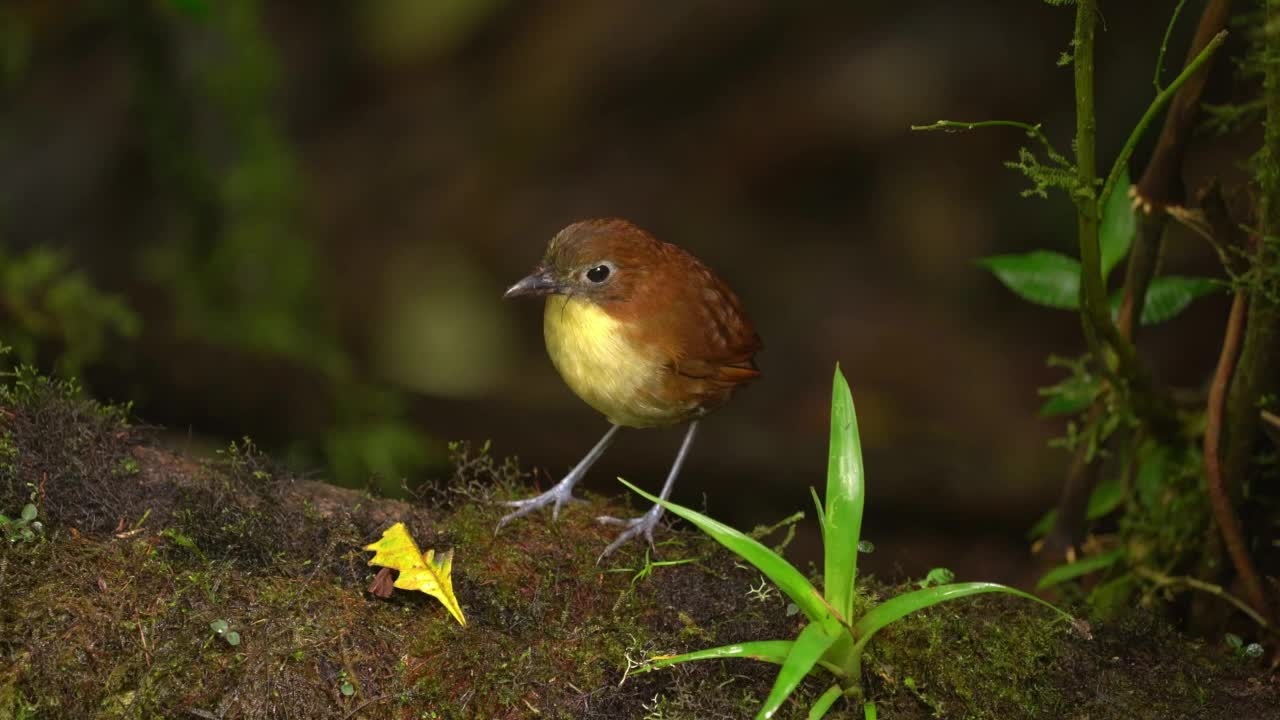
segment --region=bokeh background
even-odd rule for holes
[[[855,391],[870,480],[866,535],[878,548],[867,561],[873,571],[895,577],[946,564],[964,577],[1025,582],[1032,570],[1024,532],[1055,499],[1067,456],[1047,445],[1063,423],[1037,418],[1037,388],[1060,377],[1045,358],[1078,355],[1083,345],[1076,317],[1023,304],[972,262],[983,255],[1045,247],[1071,252],[1075,220],[1067,200],[1020,198],[1026,180],[1004,166],[1028,140],[1015,129],[956,134],[910,132],[912,123],[1000,118],[1039,122],[1064,150],[1073,130],[1071,72],[1056,62],[1070,41],[1071,10],[1023,0],[853,2],[398,0],[4,0],[0,17],[0,337],[19,357],[78,376],[95,396],[134,403],[136,415],[163,428],[164,441],[199,454],[245,434],[302,472],[390,492],[446,473],[449,440],[491,441],[493,453],[520,456],[544,485],[578,459],[607,426],[564,387],[543,353],[539,304],[500,302],[500,291],[531,268],[555,230],[582,217],[623,216],[702,257],[738,290],[765,341],[764,377],[706,423],[675,497],[739,526],[775,521],[810,505],[807,487],[823,483],[831,371],[838,360]],[[1100,157],[1110,159],[1145,105],[1170,3],[1106,3],[1099,53]],[[589,478],[589,488],[617,494],[617,474],[656,489],[679,442],[676,430],[625,433]],[[1187,348],[1162,328],[1142,339],[1164,379],[1197,388],[1212,365],[1216,340]],[[1178,319],[1215,337],[1226,305],[1211,298]],[[1169,263],[1202,264],[1203,251],[1186,238],[1171,244]],[[1170,40],[1169,66],[1181,63],[1194,12]],[[795,551],[816,558],[811,517]]]

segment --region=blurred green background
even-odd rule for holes
[[[911,123],[1002,118],[1039,122],[1062,148],[1073,129],[1070,71],[1056,65],[1070,38],[1071,10],[1023,0],[891,2],[379,0],[4,0],[0,23],[0,337],[24,359],[79,376],[97,397],[133,401],[138,416],[163,427],[165,442],[198,452],[246,433],[301,471],[389,493],[443,473],[448,440],[493,441],[494,453],[519,455],[545,483],[581,457],[607,425],[563,386],[542,350],[540,306],[499,301],[502,289],[529,270],[556,229],[589,216],[623,216],[702,257],[738,290],[765,341],[764,378],[705,424],[675,498],[743,527],[808,507],[807,486],[822,483],[831,369],[840,360],[857,401],[870,476],[867,536],[883,549],[868,560],[873,572],[921,574],[934,564],[991,580],[1024,581],[1030,572],[1023,532],[1054,501],[1067,457],[1045,444],[1061,427],[1036,417],[1037,387],[1057,380],[1045,357],[1082,351],[1077,318],[1021,303],[971,262],[977,256],[1051,246],[1071,253],[1075,221],[1067,202],[1019,198],[1025,180],[1002,166],[1026,140],[1016,130],[957,135],[910,133]],[[1110,158],[1152,95],[1151,76],[1168,9],[1109,2],[1099,49],[1100,156]],[[625,433],[588,480],[589,488],[618,494],[617,474],[656,488],[679,442],[676,430]],[[1197,385],[1212,366],[1214,342],[1184,348],[1167,327],[1143,339],[1165,379]],[[1197,304],[1177,324],[1203,325],[1216,338],[1225,301]],[[1213,265],[1196,243],[1172,242],[1169,263]],[[1169,64],[1180,61],[1192,21],[1174,33]]]

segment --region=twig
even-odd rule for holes
[[[1240,348],[1246,313],[1246,301],[1243,291],[1237,291],[1234,296],[1221,353],[1210,389],[1203,449],[1205,473],[1212,509],[1226,548],[1252,606],[1260,616],[1270,617],[1266,595],[1245,543],[1242,526],[1224,482],[1221,459],[1221,439],[1226,396]]]
[[[1225,41],[1228,32],[1221,29],[1183,69],[1170,85],[1157,95],[1130,134],[1115,161],[1098,197],[1105,199],[1114,187],[1145,130],[1164,106],[1171,101],[1181,86],[1188,81]],[[1092,92],[1092,64],[1090,61],[1088,70],[1090,96]],[[1090,55],[1092,55],[1092,28],[1089,32]],[[1077,66],[1077,83],[1081,72]],[[1092,97],[1090,97],[1089,106],[1092,113]]]
[[[943,131],[947,132],[968,131],[981,128],[992,127],[1011,127],[1021,129],[1029,136],[1041,143],[1049,157],[1061,164],[1065,164],[1065,158],[1051,143],[1043,132],[1041,123],[1033,124],[1018,121],[1000,120],[976,121],[971,122],[961,121],[940,120],[930,125],[913,125],[909,128],[914,131]]]
[[[1221,586],[1201,581],[1192,577],[1182,576],[1168,576],[1141,566],[1134,566],[1134,573],[1161,586],[1170,586],[1179,585],[1213,595],[1231,604],[1249,617],[1262,628],[1273,633],[1277,632],[1270,623],[1251,608],[1244,602],[1227,591]]]
[[[1160,77],[1163,67],[1163,62],[1170,37],[1185,4],[1187,0],[1179,0],[1172,14],[1168,23],[1162,40],[1155,67],[1153,82],[1154,88],[1158,94],[1162,89],[1160,83]]]
[[[1186,145],[1194,131],[1200,108],[1200,101],[1209,76],[1209,61],[1204,61],[1199,70],[1192,72],[1170,102],[1163,126],[1150,160],[1134,190],[1135,205],[1147,213],[1156,215],[1168,205],[1182,202],[1181,171]],[[1190,68],[1223,31],[1230,19],[1232,0],[1211,0],[1203,11],[1187,53],[1186,67]]]
[[[344,720],[348,720],[353,717],[359,712],[370,705],[381,702],[394,696],[391,694],[384,694],[367,700],[353,708],[344,716]]]

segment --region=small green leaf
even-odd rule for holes
[[[1077,260],[1056,252],[1040,250],[1024,254],[993,256],[980,259],[978,263],[989,270],[1007,287],[1021,297],[1034,303],[1055,308],[1073,310],[1078,308],[1079,299],[1081,266]]]
[[[1090,496],[1088,503],[1086,517],[1090,520],[1095,520],[1108,514],[1120,506],[1124,498],[1125,488],[1119,475],[1112,475],[1099,482]]]
[[[1098,379],[1090,373],[1075,372],[1052,386],[1040,388],[1037,393],[1049,399],[1039,410],[1040,417],[1049,417],[1077,413],[1088,407],[1093,401],[1102,386]]]
[[[1111,271],[1128,253],[1137,229],[1136,216],[1127,195],[1131,182],[1127,167],[1119,177],[1110,195],[1105,201],[1099,232],[1100,249],[1103,275],[1104,280]]]
[[[38,512],[37,508],[34,504],[28,503],[22,508],[21,515],[21,519],[26,522],[30,522],[36,519]]]
[[[1045,573],[1037,583],[1036,589],[1041,590],[1082,576],[1108,567],[1123,557],[1125,553],[1123,547],[1103,554],[1082,559],[1075,562],[1058,566]]]
[[[1088,503],[1086,514],[1087,520],[1095,520],[1109,514],[1118,507],[1124,498],[1124,486],[1119,477],[1114,475],[1107,477],[1100,481],[1091,494]],[[1028,537],[1033,540],[1045,536],[1051,531],[1056,520],[1057,510],[1049,510],[1028,532]]]
[[[236,631],[228,631],[223,637],[229,645],[234,647],[240,645],[241,639],[240,634]]]
[[[807,716],[807,720],[821,720],[835,703],[843,695],[843,689],[838,683],[827,689],[815,702],[811,707]]]
[[[1082,411],[1092,403],[1093,393],[1090,388],[1081,388],[1081,392],[1064,392],[1052,395],[1038,410],[1039,417],[1051,417],[1065,415],[1073,415]]]
[[[340,687],[340,691],[342,695],[349,697],[354,695],[355,689],[353,685],[350,681],[343,681]]]
[[[832,646],[843,631],[838,625],[832,628],[822,623],[815,622],[807,625],[794,642],[768,696],[756,716],[757,720],[772,718],[795,690],[803,679],[812,672],[825,652]]]
[[[214,621],[209,624],[209,628],[214,632],[220,635],[224,634],[229,628],[229,623],[224,620],[220,619]]]
[[[915,583],[918,587],[924,588],[952,583],[955,577],[954,572],[946,568],[933,568],[927,573],[925,578]]]
[[[1174,318],[1182,312],[1196,299],[1213,292],[1220,287],[1218,282],[1210,278],[1177,276],[1171,275],[1154,278],[1148,289],[1140,323],[1145,326],[1158,324]]]
[[[819,524],[820,531],[825,542],[826,523],[825,514],[822,502],[813,486],[809,486],[811,496],[815,504],[817,517]]]

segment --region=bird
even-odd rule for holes
[[[550,505],[554,523],[562,506],[578,500],[571,491],[601,457],[622,428],[650,428],[688,424],[659,496],[664,502],[672,491],[703,417],[724,405],[737,389],[762,376],[754,358],[764,345],[734,291],[699,259],[682,248],[659,240],[626,219],[604,218],[575,222],[554,234],[535,270],[506,289],[503,298],[544,297],[543,329],[547,353],[565,383],[582,400],[605,417],[610,426],[603,436],[561,480],[541,495],[504,503],[516,509],[500,519],[495,533],[511,521]],[[628,520],[602,515],[596,520],[624,528],[597,559],[602,560],[629,540],[641,536],[653,547],[653,532],[664,510],[657,503],[643,515]]]

